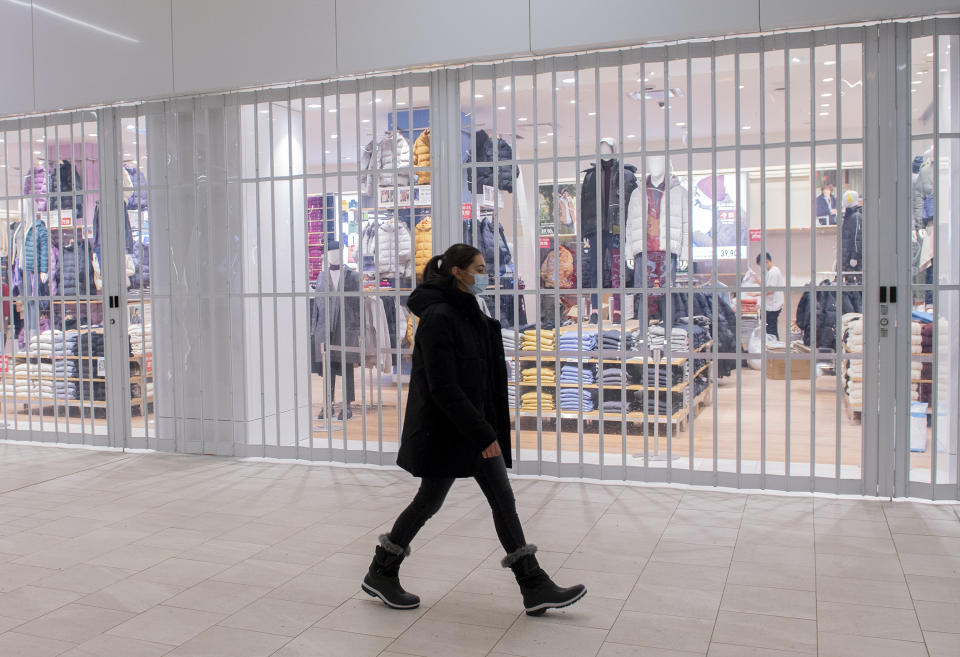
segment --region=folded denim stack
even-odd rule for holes
[[[585,385],[593,384],[596,382],[594,370],[591,368],[583,368],[581,371],[576,364],[564,364],[561,369],[560,383],[577,385],[581,383]]]
[[[618,330],[605,330],[602,335],[602,348],[606,351],[620,351],[623,341],[622,333]]]
[[[581,409],[586,412],[595,410],[592,392],[588,390],[580,390],[571,388],[567,388],[560,391],[560,409],[563,411],[570,411],[575,412]]]
[[[632,404],[625,400],[621,399],[607,399],[603,401],[602,407],[604,414],[620,414],[624,411],[630,412],[632,409]]]
[[[603,366],[602,370],[598,365],[598,372],[599,378],[603,385],[609,387],[615,387],[620,386],[623,382],[623,377],[624,371],[621,367],[613,366]]]
[[[556,330],[541,330],[531,329],[523,332],[522,337],[521,350],[526,351],[536,351],[538,348],[546,351],[552,351],[556,350]]]
[[[597,348],[597,340],[598,336],[596,331],[584,331],[581,338],[576,331],[568,331],[560,334],[558,343],[560,351],[595,351]]]
[[[544,392],[538,395],[537,391],[533,391],[525,393],[521,397],[521,410],[537,412],[538,410],[547,411],[552,411],[556,410],[554,402],[554,398],[552,394]],[[538,400],[539,402],[539,409],[538,408]]]

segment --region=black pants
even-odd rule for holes
[[[336,397],[336,392],[340,389],[337,385],[337,376],[343,376],[346,386],[346,397],[345,401],[349,404],[355,401],[355,390],[354,365],[349,363],[343,364],[338,361],[331,361],[330,366],[330,377],[328,381],[328,385],[330,392],[330,399],[332,404]]]
[[[475,477],[491,508],[498,537],[505,551],[510,554],[526,544],[516,508],[515,500],[508,477],[503,455],[492,458],[484,458]],[[441,507],[447,494],[454,482],[455,478],[441,478],[423,477],[417,493],[410,505],[399,515],[390,533],[390,541],[406,548],[424,525]]]
[[[782,309],[774,311],[766,311],[766,333],[774,336],[779,340],[778,320]]]

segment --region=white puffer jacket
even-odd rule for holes
[[[382,137],[375,143],[371,140],[364,148],[361,155],[361,171],[399,169],[396,175],[397,185],[402,187],[410,185],[410,174],[409,170],[411,153],[408,141],[400,134],[395,131],[391,131]],[[394,185],[394,173],[380,173],[378,183],[375,175],[370,174],[362,175],[361,182],[363,193],[371,196],[375,194],[377,187],[389,187]]]
[[[410,231],[403,222],[396,219],[389,219],[379,223],[376,227],[372,225],[363,231],[363,256],[375,256],[376,272],[379,277],[396,278],[408,278],[413,276],[413,257]]]
[[[687,260],[689,237],[689,214],[687,204],[687,191],[678,177],[671,175],[669,185],[669,208],[670,212],[669,233],[669,246],[667,242],[667,232],[666,199],[662,201],[661,213],[660,250],[676,254],[679,260]],[[647,200],[646,185],[641,185],[632,194],[627,214],[625,245],[627,257],[631,258],[637,254],[646,251],[645,230],[647,219]]]

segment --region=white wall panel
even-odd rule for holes
[[[30,7],[3,1],[0,5],[0,63],[0,115],[30,112],[33,110],[33,45]]]
[[[87,0],[81,3],[70,0],[44,0],[42,6],[35,3],[34,14],[36,110],[40,111],[125,100],[133,100],[173,95],[170,21],[170,3],[147,0]]]
[[[759,4],[761,30],[766,30],[840,24],[846,22],[853,22],[926,15],[943,11],[960,11],[960,0],[917,0],[909,2],[902,0],[808,0],[804,3],[793,0],[762,0]]]
[[[452,2],[448,0],[383,0],[359,2],[355,0],[337,0],[338,64],[340,73],[353,73],[441,62],[452,62],[529,52],[529,15],[527,3],[513,0],[492,0],[482,3]]]
[[[281,82],[322,79],[336,74],[336,41],[335,0],[273,0],[266,2],[259,0],[173,0],[173,52],[174,80],[177,93],[232,89]]]
[[[558,3],[553,0],[530,0],[531,48],[536,53],[623,44],[637,44],[652,41],[753,32],[758,31],[758,0],[727,0],[723,2],[704,2],[700,0],[675,0],[669,3],[658,0],[608,0],[598,3],[580,1]]]

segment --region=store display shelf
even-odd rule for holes
[[[707,388],[695,397],[692,403],[679,409],[670,416],[665,414],[647,413],[640,411],[630,411],[625,414],[627,420],[633,422],[656,424],[668,424],[685,422],[689,417],[692,409],[696,412],[710,401],[711,389]],[[558,413],[555,408],[538,413],[532,410],[524,410],[511,407],[511,411],[515,411],[518,417],[525,418],[534,418],[541,417],[545,420],[556,419],[570,419],[575,420],[581,417],[586,420],[600,421],[600,411],[570,411],[562,410]],[[603,421],[617,422],[624,417],[623,413],[603,412]]]
[[[683,365],[689,359],[688,357],[674,358],[669,360],[660,356],[641,355],[637,352],[629,352],[637,355],[626,358],[600,358],[594,357],[580,358],[577,351],[543,350],[539,352],[520,350],[505,350],[505,355],[509,359],[514,357],[518,360],[528,362],[534,361],[549,362],[620,363],[658,365],[668,364],[675,365]],[[712,345],[714,341],[710,340],[693,353],[705,353]]]
[[[105,382],[107,378],[101,377],[89,377],[85,378],[69,377],[52,377],[48,376],[38,377],[33,376],[23,377],[14,376],[14,381],[20,380],[32,382],[37,381],[51,383],[65,382],[70,383],[80,383],[89,382],[94,383],[101,382]],[[152,374],[145,377],[141,375],[131,375],[128,380],[132,383],[142,383],[145,379],[148,383],[152,381]]]
[[[689,381],[685,380],[678,383],[671,387],[663,385],[635,384],[629,384],[625,386],[616,385],[612,386],[601,386],[598,384],[582,384],[582,389],[598,390],[596,389],[611,390],[625,390],[636,391],[653,390],[663,392],[681,392],[689,386]],[[581,387],[581,384],[575,383],[541,383],[540,388],[569,388],[576,389]],[[521,387],[536,387],[538,383],[520,380],[517,384]],[[709,362],[695,372],[693,378],[695,378],[711,367]],[[510,381],[510,386],[514,383]]]
[[[55,409],[59,407],[76,408],[83,410],[106,409],[108,401],[100,400],[69,399],[57,398],[47,395],[37,395],[32,398],[42,403],[32,410],[40,409],[42,411],[51,408]],[[140,415],[144,415],[144,411],[149,405],[153,403],[153,395],[149,394],[145,397],[133,398],[130,403],[131,409],[139,409]],[[29,401],[23,401],[22,412],[31,412],[31,405]]]

